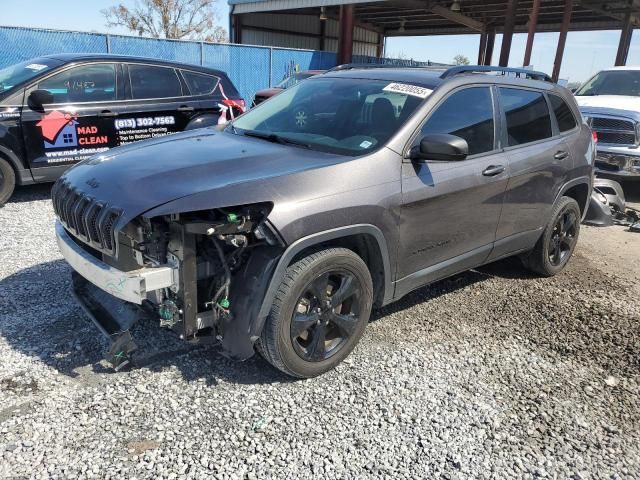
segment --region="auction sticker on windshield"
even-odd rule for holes
[[[418,86],[408,84],[398,83],[391,83],[382,89],[385,91],[405,94],[421,98],[423,99],[428,97],[434,90]]]

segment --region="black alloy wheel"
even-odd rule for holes
[[[568,210],[559,216],[553,230],[550,240],[548,249],[549,261],[554,266],[560,266],[569,254],[570,255],[577,239],[576,234],[576,226],[578,222],[577,217],[574,211]]]
[[[358,279],[351,273],[345,270],[325,272],[315,279],[306,287],[304,292],[299,298],[292,318],[290,332],[292,343],[297,354],[306,361],[313,362],[323,361],[329,358],[341,349],[355,331],[358,324],[360,314],[359,301],[362,289]]]
[[[360,339],[369,320],[373,302],[373,283],[368,266],[358,254],[346,248],[329,247],[301,257],[287,268],[274,299],[270,312],[256,346],[259,353],[272,365],[288,375],[299,378],[315,377],[332,369],[348,356]]]

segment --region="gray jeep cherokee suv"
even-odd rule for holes
[[[202,129],[116,148],[72,167],[55,185],[52,192],[59,248],[73,269],[73,291],[82,306],[113,343],[108,357],[117,369],[128,362],[135,345],[128,330],[144,311],[188,341],[220,343],[224,354],[242,361],[257,351],[275,367],[294,377],[311,377],[330,370],[350,353],[363,333],[373,307],[383,306],[422,286],[470,268],[519,254],[527,267],[543,276],[555,275],[567,264],[575,247],[590,191],[595,150],[590,130],[582,120],[572,95],[538,72],[484,67],[460,67],[444,70],[346,67],[304,81],[236,119],[222,130]]]

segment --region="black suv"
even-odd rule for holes
[[[361,337],[373,307],[388,304],[417,288],[459,272],[517,254],[528,268],[546,277],[560,272],[572,256],[590,194],[595,149],[591,131],[582,119],[570,91],[552,83],[546,75],[524,70],[460,67],[442,71],[423,69],[345,67],[306,80],[239,117],[222,131],[203,129],[122,147],[77,164],[56,183],[51,196],[59,221],[55,230],[61,252],[73,268],[74,291],[82,306],[114,343],[109,357],[116,366],[124,365],[135,346],[128,330],[143,310],[189,341],[219,341],[225,354],[244,360],[257,350],[274,366],[293,376],[308,377],[324,373],[346,357]],[[340,98],[340,102],[326,102],[327,94]]]
[[[0,70],[0,207],[11,195],[15,185],[54,181],[72,164],[113,147],[181,131],[218,123],[221,109],[227,119],[244,111],[244,101],[224,72],[201,67],[126,56],[73,54],[65,54],[35,58]]]

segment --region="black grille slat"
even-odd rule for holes
[[[101,248],[103,247],[98,226],[98,222],[99,218],[102,213],[103,209],[103,204],[95,204],[90,211],[87,218],[87,226],[88,236],[91,241],[99,244]]]
[[[611,118],[601,117],[593,117],[593,121],[592,125],[594,129],[600,128],[604,129],[623,130],[634,131],[634,123],[628,120]]]
[[[87,209],[91,205],[91,201],[87,196],[82,196],[78,201],[75,206],[74,211],[74,220],[78,234],[84,237],[87,237],[86,228],[84,222],[84,215]]]
[[[598,137],[598,142],[601,143],[611,144],[630,145],[634,144],[636,139],[634,134],[630,133],[624,133],[604,131],[597,131]]]
[[[81,194],[73,189],[65,182],[57,182],[52,191],[52,203],[57,216],[64,226],[73,234],[90,246],[103,252],[111,255],[115,254],[116,245],[114,227],[121,213],[118,209],[107,207],[104,203],[99,202],[85,194]]]
[[[118,212],[112,210],[107,213],[101,223],[101,228],[100,228],[104,242],[104,247],[109,250],[113,250],[114,242],[113,244],[114,237],[113,228],[115,223],[119,216]]]
[[[623,118],[601,117],[591,117],[590,123],[592,128],[598,134],[598,142],[605,144],[626,145],[636,145],[638,140],[637,138],[635,122],[631,120]]]

